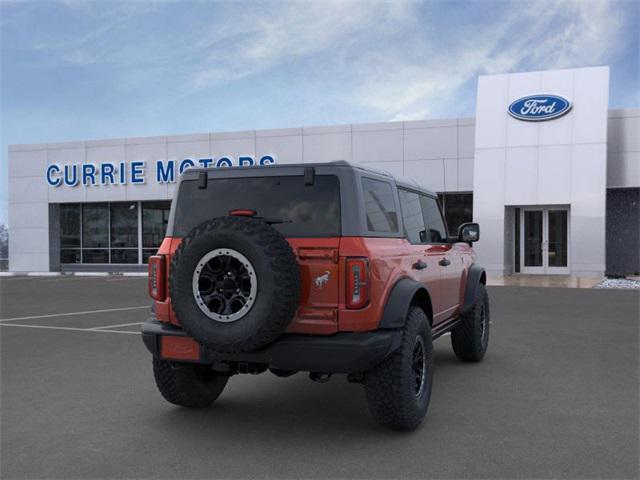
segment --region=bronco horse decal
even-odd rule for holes
[[[315,284],[317,288],[322,289],[328,282],[330,278],[330,272],[326,270],[323,274],[315,278]]]

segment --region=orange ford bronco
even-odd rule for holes
[[[143,341],[152,354],[156,384],[166,401],[186,407],[207,407],[218,397],[233,374],[270,372],[282,377],[306,370],[314,381],[326,381],[334,373],[348,374],[348,380],[364,384],[370,412],[381,424],[398,429],[413,429],[424,419],[430,399],[434,367],[433,340],[450,331],[454,352],[463,361],[480,361],[486,352],[489,335],[489,307],[484,269],[475,264],[471,243],[479,239],[479,225],[470,222],[459,227],[456,237],[449,237],[435,193],[380,172],[343,162],[264,167],[187,170],[182,176],[172,205],[166,237],[157,254],[149,259],[149,292],[154,301],[154,318],[143,324]]]

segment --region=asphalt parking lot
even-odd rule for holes
[[[422,427],[410,434],[387,431],[375,425],[368,414],[362,387],[335,376],[328,384],[312,383],[304,374],[282,379],[269,374],[233,377],[217,403],[210,410],[184,410],[166,403],[154,388],[150,358],[137,333],[149,310],[144,277],[14,277],[0,280],[1,389],[0,478],[303,478],[638,478],[639,426],[639,291],[491,287],[492,335],[488,356],[482,364],[468,365],[455,360],[447,336],[436,342],[436,370],[430,412]]]

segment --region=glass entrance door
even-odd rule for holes
[[[567,208],[523,208],[520,217],[520,243],[519,248],[520,254],[520,272],[532,274],[568,274],[570,270],[568,262],[569,258],[568,243],[569,218]]]

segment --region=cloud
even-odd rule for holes
[[[206,88],[268,70],[285,62],[309,57],[324,52],[330,55],[339,55],[341,49],[348,48],[354,37],[360,37],[365,33],[375,36],[375,27],[391,18],[403,18],[408,3],[403,0],[390,3],[376,2],[348,2],[340,1],[279,3],[279,8],[261,9],[244,17],[242,22],[253,26],[233,43],[219,41],[210,42],[203,60],[203,67],[194,78],[192,84],[196,88]]]
[[[147,83],[161,81],[181,98],[198,94],[281,68],[285,76],[300,78],[314,88],[332,90],[331,95],[355,109],[370,109],[376,118],[400,120],[459,114],[451,105],[458,104],[460,94],[478,75],[532,69],[546,69],[601,64],[623,46],[624,18],[618,4],[612,1],[541,1],[490,4],[490,15],[484,2],[424,4],[410,1],[368,2],[329,1],[323,2],[193,3],[185,16],[177,4],[156,2],[129,2],[109,3],[63,0],[62,7],[77,16],[77,28],[40,34],[31,40],[30,49],[45,53],[49,62],[82,68],[106,66],[113,77],[113,87],[132,91]],[[462,21],[441,20],[451,8]]]
[[[360,104],[379,110],[390,120],[406,120],[456,114],[451,107],[462,87],[475,79],[480,74],[502,73],[518,70],[542,70],[601,64],[623,45],[624,19],[612,2],[518,2],[495,17],[494,21],[459,30],[455,34],[460,40],[451,38],[445,55],[434,55],[419,62],[399,55],[386,55],[385,72],[390,72],[383,76],[369,75],[370,80],[358,90],[355,97]],[[358,65],[362,71],[360,75],[365,76],[373,59],[369,56]],[[418,37],[407,41],[423,42],[424,51],[430,51],[430,40]]]

